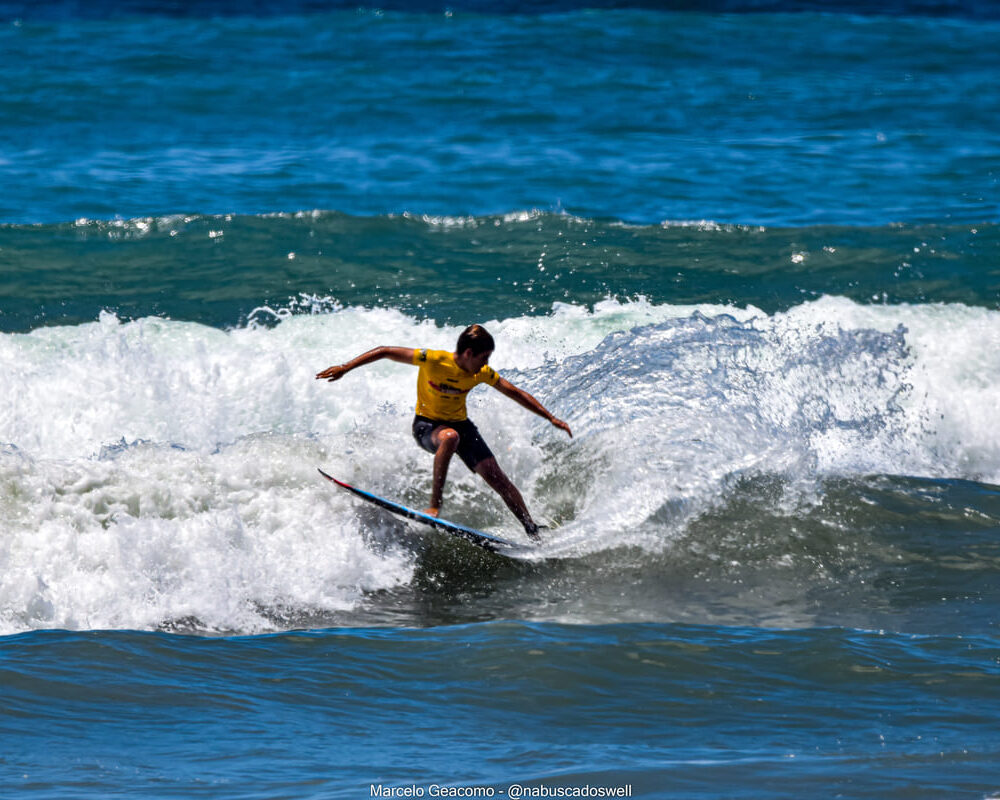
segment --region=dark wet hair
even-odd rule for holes
[[[456,351],[459,355],[470,348],[475,356],[487,352],[492,352],[495,348],[494,339],[485,328],[478,324],[474,324],[465,329],[459,337],[456,347]]]

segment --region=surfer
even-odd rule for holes
[[[411,428],[418,445],[435,455],[430,506],[425,512],[438,517],[442,504],[443,489],[452,456],[457,453],[470,470],[480,475],[501,497],[531,538],[538,538],[538,526],[532,518],[520,492],[503,471],[475,425],[467,416],[466,397],[471,389],[481,383],[486,383],[573,437],[569,425],[552,414],[532,395],[499,376],[487,363],[495,348],[493,337],[480,325],[471,325],[460,335],[454,352],[384,346],[375,348],[341,365],[329,367],[316,375],[316,379],[336,381],[355,368],[383,359],[418,366],[416,414]]]

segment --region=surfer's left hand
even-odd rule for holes
[[[573,436],[572,432],[569,425],[565,422],[561,420],[553,417],[550,421],[552,425],[563,430],[572,438]]]

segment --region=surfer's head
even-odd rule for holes
[[[474,324],[465,329],[459,337],[456,348],[456,352],[460,354],[467,350],[471,350],[473,355],[477,356],[487,352],[492,352],[495,348],[494,339],[484,327],[478,324]]]
[[[464,330],[458,340],[455,353],[457,363],[462,369],[473,373],[477,372],[488,363],[489,358],[495,348],[493,337],[480,325],[474,324]]]

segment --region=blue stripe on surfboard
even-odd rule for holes
[[[484,548],[496,551],[502,548],[515,548],[514,543],[481,531],[438,518],[355,487],[325,473],[322,469],[317,469],[323,477],[350,492],[391,512],[438,529],[463,537]]]

